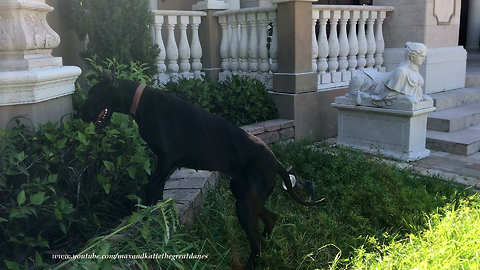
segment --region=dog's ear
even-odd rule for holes
[[[108,82],[112,83],[116,81],[116,78],[114,74],[110,72],[105,71],[101,73],[100,73],[99,77],[100,81],[104,82]]]

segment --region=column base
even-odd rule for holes
[[[81,69],[77,67],[70,66],[58,67],[37,69],[25,71],[16,71],[0,72],[0,127],[6,127],[15,116],[23,116],[30,119],[25,119],[27,124],[30,120],[34,125],[37,123],[45,123],[49,121],[59,121],[62,116],[72,112],[72,106],[71,95],[75,90],[75,81],[81,73]]]

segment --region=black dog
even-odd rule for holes
[[[113,112],[128,113],[136,120],[141,136],[158,158],[158,163],[155,171],[146,188],[146,204],[153,204],[163,197],[163,189],[166,181],[175,168],[182,167],[223,172],[231,177],[230,188],[236,200],[237,217],[251,245],[251,254],[246,266],[250,270],[256,263],[264,246],[258,227],[258,219],[261,218],[265,224],[264,236],[271,234],[278,216],[263,206],[276,184],[276,175],[280,174],[290,196],[299,203],[306,206],[313,206],[321,201],[306,202],[299,197],[292,188],[288,172],[275,157],[273,153],[262,140],[246,132],[233,124],[214,115],[193,104],[183,100],[168,92],[148,87],[143,90],[137,82],[116,79],[111,73],[102,73],[100,82],[89,90],[87,100],[77,113],[82,120],[104,126],[109,122]],[[161,191],[156,197],[157,186]]]

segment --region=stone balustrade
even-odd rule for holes
[[[201,17],[207,15],[207,12],[195,11],[153,10],[155,19],[154,26],[154,37],[155,43],[160,47],[160,53],[157,60],[158,72],[158,83],[163,84],[171,80],[175,80],[178,78],[201,78],[202,74],[201,70],[202,66],[201,60],[202,54],[202,49],[199,38],[199,26],[201,23]],[[162,36],[162,30],[166,22],[167,40],[165,45]],[[175,29],[178,27],[180,31],[180,36],[178,45],[175,37]],[[187,35],[187,29],[190,24],[191,32],[191,40],[190,45]]]
[[[356,72],[365,68],[374,68],[380,71],[384,71],[382,54],[385,48],[382,25],[388,11],[393,11],[393,7],[387,6],[364,6],[342,5],[312,5],[312,71],[318,72],[318,89],[324,89],[343,86],[346,86]],[[318,36],[316,33],[316,27],[318,21]]]
[[[222,37],[220,49],[220,53],[222,60],[221,67],[222,71],[219,75],[219,79],[223,80],[232,75],[250,76],[258,79],[267,85],[269,89],[273,89],[272,73],[277,72],[278,68],[278,63],[277,59],[278,47],[277,10],[276,6],[251,8],[213,12],[213,16],[218,16],[222,31]]]

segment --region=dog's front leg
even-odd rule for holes
[[[146,205],[152,205],[156,204],[158,200],[163,200],[163,192],[165,184],[169,177],[173,172],[173,166],[170,164],[159,158],[158,160],[157,166],[153,174],[145,188],[146,199],[145,202]]]

